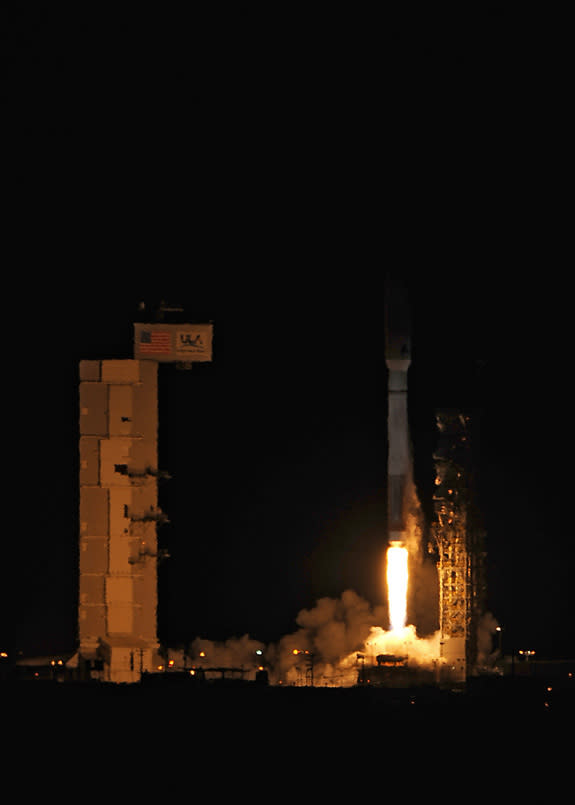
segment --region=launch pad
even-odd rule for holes
[[[359,670],[357,684],[363,686],[393,688],[413,688],[437,683],[437,674],[435,670],[425,667],[414,667],[409,665],[407,655],[382,654],[375,657],[376,663],[362,664]]]
[[[134,324],[134,358],[80,362],[80,471],[79,664],[87,676],[113,682],[135,682],[161,665],[157,632],[157,565],[162,556],[158,546],[157,527],[168,519],[158,505],[158,364],[168,363],[184,369],[212,359],[212,325],[165,321],[163,315],[159,321]],[[463,683],[477,668],[477,629],[485,599],[483,535],[473,493],[470,416],[457,411],[437,412],[438,444],[433,456],[436,473],[428,554],[434,558],[438,581],[440,639],[432,664],[380,649],[372,652],[367,674],[365,662],[356,677],[359,684],[398,685],[414,683]],[[409,310],[404,289],[399,285],[389,285],[386,298],[386,361],[388,372],[388,585],[391,633],[401,634],[407,625],[408,558],[422,549],[421,511],[414,482],[408,411],[408,372],[411,361]]]

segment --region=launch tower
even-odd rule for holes
[[[158,363],[174,363],[189,368],[194,362],[212,360],[212,325],[156,322],[134,324],[134,358],[121,360],[92,360],[80,362],[80,478],[79,659],[81,665],[107,681],[130,682],[139,680],[142,672],[152,670],[157,663],[157,564],[158,558],[157,525],[166,519],[158,506]]]
[[[477,661],[478,620],[485,606],[485,571],[484,532],[481,525],[475,500],[471,453],[471,437],[472,423],[470,415],[456,410],[439,410],[436,415],[439,436],[434,455],[436,478],[433,498],[434,516],[431,532],[438,559],[440,629],[444,676],[452,682],[462,683],[472,673]]]

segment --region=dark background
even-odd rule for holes
[[[447,405],[473,407],[481,436],[476,446],[480,501],[487,528],[489,607],[503,626],[506,644],[555,657],[572,653],[571,541],[572,445],[570,371],[571,256],[565,203],[567,122],[562,42],[545,20],[512,19],[485,9],[468,18],[419,18],[399,24],[381,20],[220,20],[216,26],[194,18],[82,19],[37,12],[3,19],[2,35],[6,60],[2,94],[7,124],[3,234],[4,243],[6,514],[2,625],[5,643],[33,652],[74,648],[77,595],[77,362],[83,358],[129,357],[137,304],[165,299],[183,304],[192,319],[215,321],[214,362],[187,373],[161,368],[160,463],[174,478],[161,489],[161,502],[172,522],[159,533],[172,558],[160,567],[160,638],[175,644],[200,635],[217,639],[245,633],[270,641],[293,629],[298,609],[351,587],[375,604],[381,601],[381,562],[385,544],[386,412],[382,277],[391,270],[401,273],[410,289],[413,317],[413,352],[409,401],[417,480],[424,507],[430,506],[435,407]]]

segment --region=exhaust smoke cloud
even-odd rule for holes
[[[271,684],[333,686],[349,686],[357,684],[360,668],[364,663],[375,665],[378,655],[396,655],[406,659],[408,667],[432,670],[440,661],[439,631],[423,632],[426,636],[418,636],[415,625],[407,625],[410,618],[421,619],[410,601],[414,586],[422,583],[421,560],[422,517],[418,497],[412,479],[406,487],[406,529],[404,542],[391,542],[386,554],[386,569],[382,579],[382,587],[387,589],[387,605],[373,606],[350,588],[338,598],[321,597],[311,609],[302,609],[296,617],[297,630],[283,637],[276,643],[266,645],[246,635],[220,643],[198,638],[192,643],[186,659],[188,666],[208,668],[215,667],[243,668],[245,679],[253,679],[258,668],[266,668]]]
[[[182,652],[171,652],[170,656],[175,659],[177,665],[205,669],[220,667],[243,669],[245,679],[253,679],[259,667],[268,670],[270,684],[332,686],[351,686],[357,684],[360,662],[374,663],[378,654],[399,654],[407,657],[408,666],[431,668],[439,656],[439,634],[424,638],[417,637],[414,625],[393,631],[387,630],[388,612],[385,606],[373,606],[353,590],[346,590],[339,599],[323,597],[310,609],[302,609],[296,619],[298,630],[281,638],[278,642],[267,645],[246,635],[220,642],[197,638],[192,644],[185,658]]]
[[[387,605],[373,606],[350,588],[338,598],[321,597],[311,609],[302,609],[296,617],[297,630],[281,638],[278,642],[266,645],[246,635],[221,642],[214,642],[199,638],[194,641],[185,657],[177,658],[178,665],[184,660],[190,667],[243,669],[245,679],[253,679],[258,669],[268,670],[270,684],[332,686],[351,686],[358,683],[361,670],[366,666],[374,666],[383,655],[399,658],[411,669],[422,669],[427,672],[438,671],[443,663],[438,617],[438,577],[433,561],[424,557],[422,552],[424,520],[410,465],[403,491],[402,510],[405,516],[400,540],[391,540],[386,555],[386,569],[382,579],[382,587],[387,590]],[[480,657],[487,663],[493,661],[492,638],[496,628],[496,621],[485,617],[480,625],[478,646]]]

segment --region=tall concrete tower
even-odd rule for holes
[[[408,371],[411,361],[410,326],[407,293],[405,287],[397,281],[389,279],[386,285],[386,341],[385,352],[388,376],[388,535],[390,542],[397,541],[405,544],[407,537],[407,527],[408,489],[412,473],[409,434],[407,399],[408,383]]]
[[[156,524],[161,517],[157,500],[157,363],[132,360],[104,360],[80,362],[80,566],[79,619],[80,657],[92,670],[105,671],[105,679],[117,682],[135,681],[142,670],[152,670],[158,645],[156,631],[157,587],[156,580],[157,546]]]
[[[165,518],[158,506],[158,363],[169,362],[190,367],[194,362],[212,360],[212,325],[170,324],[163,323],[135,324],[134,359],[82,361],[80,365],[80,512],[79,661],[84,667],[107,681],[120,682],[137,682],[142,672],[156,668],[159,645],[157,635],[157,526]]]

